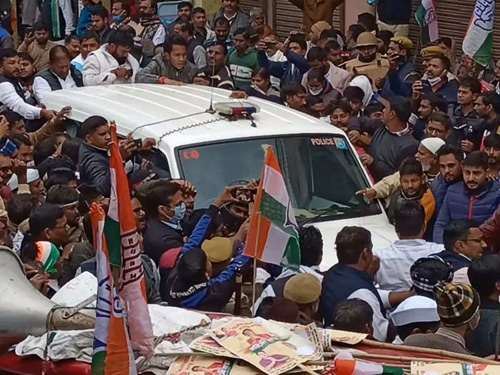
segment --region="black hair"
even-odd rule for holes
[[[136,31],[129,25],[128,24],[124,25],[123,24],[119,26],[118,30],[125,32],[131,36],[133,39],[136,35]]]
[[[90,202],[97,200],[102,194],[98,190],[97,186],[83,183],[78,188],[80,195],[79,204],[78,209],[81,214],[84,215],[89,212]],[[86,236],[90,239],[90,237]]]
[[[376,37],[380,39],[385,43],[389,43],[391,38],[392,38],[394,37],[394,33],[392,31],[388,30],[379,30],[377,33]]]
[[[373,325],[373,309],[366,301],[359,299],[348,299],[338,303],[333,309],[332,318],[332,325],[334,329],[339,330],[362,333],[366,333],[366,325]]]
[[[57,45],[53,47],[52,47],[49,52],[49,61],[50,63],[54,63],[57,58],[58,54],[61,53],[65,55],[68,59],[71,59],[70,54],[67,48],[63,45]]]
[[[229,21],[223,16],[221,16],[216,19],[214,23],[216,25],[214,26],[221,25],[225,25],[229,28],[230,26]]]
[[[325,74],[321,69],[317,68],[313,68],[309,70],[307,76],[307,80],[308,82],[314,80],[316,80],[320,82],[324,82],[325,80]]]
[[[177,4],[177,10],[180,10],[181,8],[188,7],[192,10],[193,8],[193,4],[192,6],[191,2],[187,1],[182,1]]]
[[[332,101],[325,107],[324,112],[325,114],[330,115],[336,110],[339,109],[346,113],[352,114],[352,109],[351,105],[348,100],[340,99],[342,100]]]
[[[335,242],[337,255],[339,263],[348,264],[356,264],[358,261],[364,249],[372,249],[371,233],[365,228],[354,226],[346,226],[338,233]]]
[[[145,211],[148,216],[152,218],[156,217],[158,210],[158,206],[163,205],[168,205],[170,202],[170,198],[179,190],[179,186],[177,183],[159,180],[154,183],[144,196],[138,196]]]
[[[129,16],[131,12],[131,8],[130,5],[128,1],[122,0],[124,1],[117,1],[114,3],[120,3],[122,7],[122,9],[126,11]]]
[[[478,223],[472,220],[466,219],[461,219],[457,220],[454,220],[450,222],[445,226],[443,234],[443,239],[444,245],[446,250],[453,252],[456,242],[465,240],[467,237],[471,228],[475,228],[480,227]]]
[[[209,47],[209,48],[213,46],[218,46],[222,47],[224,55],[227,56],[228,52],[227,46],[225,42],[223,41],[215,40]]]
[[[448,57],[447,57],[443,55],[441,56],[437,55],[432,57],[431,56],[431,61],[432,59],[436,59],[440,60],[444,68],[445,69],[449,71],[451,67],[451,63]]]
[[[30,214],[39,202],[37,198],[30,194],[14,194],[9,200],[6,205],[6,208],[9,220],[13,223],[19,225],[23,221],[29,218]]]
[[[354,41],[356,41],[360,34],[366,31],[364,27],[365,26],[363,26],[359,24],[353,24],[348,27],[348,31],[352,36]]]
[[[32,64],[34,64],[34,60],[33,57],[26,52],[19,52],[18,55],[21,60],[25,60],[31,63]]]
[[[399,167],[399,173],[401,178],[404,175],[411,175],[415,174],[421,176],[422,176],[423,172],[422,166],[420,162],[414,157],[409,157],[405,159],[402,162]]]
[[[183,46],[187,49],[187,43],[184,38],[183,38],[178,35],[172,35],[171,37],[167,38],[167,39],[164,44],[164,52],[169,53],[171,53],[174,45]]]
[[[481,298],[482,299],[488,300],[489,298],[496,289],[496,283],[500,281],[500,255],[496,254],[485,254],[481,257],[473,260],[469,266],[467,274],[472,287],[476,290]]]
[[[207,255],[201,248],[195,247],[180,258],[176,266],[177,274],[182,281],[187,282],[191,285],[195,285],[206,281],[206,269]]]
[[[323,251],[323,242],[321,233],[318,229],[313,226],[306,227],[299,227],[299,242],[301,257],[301,264],[308,267],[317,266],[321,262]]]
[[[345,88],[344,93],[344,97],[348,100],[350,101],[356,99],[360,101],[363,101],[364,97],[364,92],[360,87],[356,86],[349,86]]]
[[[245,40],[249,40],[250,39],[250,35],[249,28],[243,27],[239,27],[241,28],[237,28],[232,36],[241,35],[243,36]]]
[[[372,115],[373,113],[382,111],[384,107],[383,106],[380,102],[375,102],[377,103],[373,103],[366,105],[363,111],[363,114],[368,117]]]
[[[177,21],[176,24],[180,25],[181,29],[181,31],[185,32],[186,32],[186,30],[191,37],[194,33],[194,26],[191,22],[184,20],[179,20],[181,21]]]
[[[451,122],[450,118],[446,113],[439,111],[431,114],[432,115],[428,118],[428,122],[432,121],[441,123],[445,126],[445,130],[447,131],[451,129]]]
[[[38,21],[33,24],[33,30],[36,31],[40,31],[44,30],[46,31],[50,31],[50,29],[46,24],[41,21]]]
[[[192,14],[200,13],[202,14],[206,14],[206,12],[204,8],[200,7],[194,7],[192,10]]]
[[[500,96],[494,92],[487,92],[479,95],[482,98],[484,105],[489,106],[487,105],[492,105],[493,109],[495,113],[500,114]]]
[[[254,69],[251,76],[252,78],[258,76],[262,77],[264,79],[270,80],[270,75],[269,71],[265,68],[260,67],[255,69]]]
[[[458,162],[462,162],[463,160],[463,152],[454,145],[448,144],[443,144],[438,150],[436,154],[437,158],[438,161],[441,156],[452,154],[454,155],[454,156]]]
[[[453,45],[453,41],[452,38],[448,37],[441,37],[437,40],[437,44],[444,44],[447,48],[452,49]]]
[[[309,62],[326,60],[327,56],[324,49],[320,47],[313,47],[308,51],[307,56],[307,61]]]
[[[100,4],[96,4],[91,7],[91,16],[98,16],[106,20],[107,20],[109,16],[109,12],[108,11],[105,7]]]
[[[21,145],[30,146],[32,146],[33,145],[29,138],[27,134],[17,134],[9,139],[16,145],[17,149],[19,149]]]
[[[291,82],[284,84],[281,89],[280,96],[280,97],[283,102],[287,102],[286,101],[287,96],[291,96],[296,95],[299,93],[306,93],[306,90],[300,83],[296,82]]]
[[[418,236],[420,232],[425,224],[425,210],[419,203],[412,201],[405,201],[397,204],[394,216],[394,224],[396,232],[402,237],[409,238]]]
[[[426,93],[422,96],[422,100],[428,100],[432,108],[438,108],[439,111],[446,113],[448,108],[448,106],[446,100],[441,94],[438,94],[432,92]]]
[[[289,40],[289,44],[292,43],[297,43],[300,47],[302,50],[306,51],[307,49],[307,44],[306,40],[302,37],[300,37],[297,35],[292,35]]]
[[[82,142],[82,139],[78,138],[70,138],[63,143],[61,149],[61,154],[67,157],[76,165],[78,164],[79,158],[79,149]]]
[[[63,205],[79,201],[79,195],[77,191],[73,188],[66,185],[52,185],[48,190],[46,198],[46,202],[55,204],[59,205]]]
[[[397,333],[400,339],[404,341],[408,336],[410,336],[415,329],[419,329],[421,333],[427,333],[430,329],[430,331],[435,332],[439,328],[441,323],[439,320],[435,322],[418,322],[396,327]]]
[[[491,147],[496,149],[500,149],[500,135],[499,135],[495,133],[491,133],[491,134],[487,136],[484,140],[484,147]]]
[[[92,39],[96,40],[100,45],[100,38],[98,34],[92,31],[86,31],[81,38],[81,42],[82,42],[86,40]]]
[[[416,281],[425,280],[429,281],[433,279],[436,283],[441,281],[450,282],[453,275],[453,270],[450,264],[442,259],[437,257],[428,257],[424,258],[420,258],[410,267],[410,276],[412,277],[413,285],[417,295],[422,295],[434,299],[433,291],[428,291],[421,289]],[[418,276],[418,280],[415,280],[414,276]]]
[[[108,43],[110,44],[114,44],[118,46],[120,46],[132,48],[134,44],[133,37],[127,32],[120,30],[115,30],[110,35]]]
[[[476,78],[470,77],[466,77],[460,80],[460,84],[459,86],[465,87],[470,89],[473,94],[477,94],[481,93],[481,85],[480,81]]]
[[[18,113],[7,109],[3,112],[1,114],[5,116],[8,122],[9,130],[11,130],[15,123],[19,121],[24,121],[24,117],[19,114]]]
[[[341,48],[340,44],[335,40],[331,40],[324,44],[324,50],[327,54],[330,50],[340,50]]]
[[[378,30],[376,19],[376,18],[373,14],[366,12],[365,12],[358,15],[358,24],[362,25],[365,29],[365,30],[369,32],[376,31]]]
[[[5,49],[0,49],[0,64],[3,63],[4,60],[8,58],[12,58],[18,56],[18,52],[15,49],[11,48],[7,48]]]
[[[79,42],[80,42],[80,38],[76,35],[75,34],[71,34],[65,37],[65,44],[69,44],[72,42],[70,41],[77,40]]]
[[[396,116],[402,123],[406,124],[411,115],[412,111],[411,110],[411,106],[409,102],[406,98],[399,96],[394,96],[387,99],[390,104],[391,110],[395,112]]]
[[[42,233],[45,229],[50,228],[54,228],[57,224],[57,220],[58,220],[64,217],[64,210],[57,205],[48,203],[45,203],[35,207],[29,218],[29,222],[30,234],[35,241]]]
[[[74,171],[68,168],[57,168],[50,171],[49,176],[45,181],[44,185],[47,191],[51,189],[54,186],[59,186],[63,185],[67,186],[71,181],[77,181],[76,175]]]
[[[108,125],[108,122],[104,117],[95,115],[96,116],[91,116],[86,119],[83,123],[81,127],[81,133],[84,139],[87,135],[90,135],[96,131],[99,127],[106,125]]]
[[[337,36],[337,31],[334,29],[324,29],[320,34],[320,39],[335,38],[336,40]]]
[[[471,152],[467,155],[462,163],[464,167],[468,166],[469,167],[483,168],[485,170],[489,169],[488,168],[488,156],[485,152],[476,150]]]
[[[33,158],[35,165],[39,165],[53,155],[56,150],[54,143],[51,139],[47,138],[34,146],[33,154]]]

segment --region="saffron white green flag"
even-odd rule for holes
[[[422,45],[426,45],[437,40],[439,37],[439,32],[438,25],[437,16],[433,0],[422,0],[420,5],[415,14],[416,21],[420,27],[420,40]]]
[[[251,215],[249,229],[244,254],[268,263],[296,267],[300,266],[300,252],[298,240],[297,225],[294,213],[279,164],[273,152],[272,147],[268,146],[266,150],[266,156],[259,187]]]
[[[463,42],[463,52],[480,65],[485,66],[491,61],[492,57],[493,26],[494,16],[495,0],[476,0],[474,10],[470,21],[468,30]]]

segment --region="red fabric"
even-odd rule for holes
[[[159,268],[162,269],[169,268],[173,268],[175,265],[176,260],[181,250],[180,246],[179,248],[174,248],[167,251],[161,256],[159,263]]]
[[[8,373],[23,375],[39,375],[44,367],[46,371],[46,375],[91,375],[91,368],[90,364],[73,360],[67,360],[56,362],[44,362],[36,356],[24,357],[19,357],[15,355],[16,354],[12,352],[4,355],[0,355],[0,371],[5,371]]]

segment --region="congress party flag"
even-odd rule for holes
[[[98,287],[93,350],[91,369],[91,375],[133,375],[137,373],[126,327],[125,311],[116,290],[113,279],[109,262],[109,256],[104,233],[105,214],[103,209],[94,202],[90,209],[90,217],[93,230],[94,244],[96,255]]]
[[[300,252],[298,239],[297,224],[295,216],[282,174],[280,167],[271,146],[267,146],[264,166],[262,171],[261,178],[250,220],[250,224],[244,254],[265,262],[279,265],[300,266]]]
[[[437,40],[439,37],[439,32],[438,25],[437,14],[435,9],[434,0],[422,0],[420,5],[416,11],[415,16],[417,22],[420,27],[420,40],[422,45],[426,45]]]
[[[493,28],[495,1],[493,0],[476,0],[475,6],[472,14],[467,32],[463,42],[462,48],[464,53],[469,56],[475,61],[482,66],[486,66],[491,61],[492,57]]]
[[[150,358],[154,352],[154,338],[151,321],[148,309],[144,275],[141,258],[140,237],[136,227],[135,217],[132,208],[128,182],[119,149],[116,128],[112,125],[111,129],[112,141],[110,151],[110,163],[111,185],[110,203],[105,228],[105,236],[109,249],[111,264],[115,265],[119,261],[120,271],[120,285],[118,291],[120,298],[124,301],[128,319],[130,339],[133,349],[138,351],[140,355]]]

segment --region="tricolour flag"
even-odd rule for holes
[[[250,224],[244,254],[267,263],[294,266],[300,266],[300,253],[296,220],[280,167],[271,146],[267,146],[265,160],[260,182],[250,220]]]
[[[125,314],[122,302],[115,287],[109,262],[109,256],[104,231],[105,214],[102,208],[94,202],[90,209],[90,217],[93,229],[94,245],[96,256],[98,287],[96,310],[96,317],[91,371],[91,375],[136,375],[136,370],[133,355],[127,332]]]
[[[130,337],[133,349],[138,351],[142,355],[148,358],[154,354],[154,338],[151,321],[148,309],[144,275],[141,258],[140,236],[137,231],[135,219],[131,204],[128,182],[119,150],[116,127],[112,125],[111,129],[112,141],[110,149],[110,163],[111,185],[110,203],[104,232],[109,249],[111,264],[115,265],[118,260],[120,267],[120,285],[118,291],[120,298],[124,301],[128,319]]]
[[[422,0],[420,5],[415,13],[415,17],[417,22],[420,27],[420,40],[422,45],[426,45],[437,40],[439,36],[438,24],[437,15],[434,4],[434,0]]]
[[[480,65],[485,66],[491,61],[492,57],[493,27],[495,2],[494,0],[476,0],[474,10],[470,20],[468,29],[464,39],[462,48],[464,53],[469,56]]]

